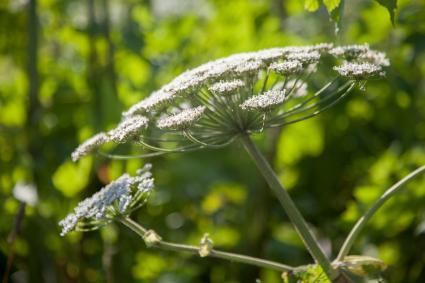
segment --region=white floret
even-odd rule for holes
[[[290,60],[292,61],[276,62],[270,64],[269,69],[270,70],[279,74],[286,75],[297,74],[303,71],[303,67],[300,61],[296,60]]]
[[[367,63],[344,62],[341,66],[335,66],[334,69],[335,70],[341,75],[347,77],[358,79],[364,79],[369,77],[378,75],[382,75],[382,68],[379,66],[373,64]]]
[[[102,132],[98,134],[97,134],[84,142],[75,149],[71,156],[74,162],[81,158],[81,157],[91,153],[96,150],[102,145],[107,142],[108,142],[108,138],[106,134]]]
[[[145,116],[137,115],[136,116],[132,116],[122,121],[118,126],[107,133],[109,139],[114,142],[121,143],[126,142],[130,138],[140,133],[140,131],[146,128],[148,124],[148,120]]]
[[[354,45],[340,46],[332,48],[329,52],[330,54],[335,56],[338,57],[343,56],[347,58],[351,59],[369,51],[370,51],[370,48],[368,44],[363,44],[361,45]]]
[[[372,50],[368,50],[367,52],[360,54],[358,59],[364,61],[368,62],[375,65],[386,67],[390,66],[390,63],[388,58],[387,58],[385,53]]]
[[[256,73],[261,70],[264,66],[263,62],[259,60],[251,60],[253,61],[241,62],[234,70],[234,71],[237,75],[241,75],[250,74]]]
[[[250,98],[243,102],[240,106],[242,109],[247,110],[266,110],[271,109],[281,104],[285,101],[286,96],[285,94],[285,90],[281,91],[282,90],[271,90],[259,95],[257,95]]]
[[[216,83],[215,83],[208,88],[211,92],[221,94],[226,94],[234,92],[241,88],[245,86],[245,85],[244,81],[237,79],[230,81],[225,81],[223,80]]]
[[[205,106],[199,106],[195,108],[186,109],[177,114],[166,117],[159,119],[157,123],[157,127],[161,129],[172,129],[190,126],[191,125],[199,119],[200,119],[202,115],[206,108]]]
[[[62,228],[61,236],[63,236],[71,231],[76,230],[79,221],[88,220],[96,220],[97,222],[108,221],[117,214],[124,214],[129,213],[128,209],[135,206],[137,201],[143,201],[139,198],[132,198],[137,193],[146,193],[152,190],[154,185],[150,171],[150,163],[141,170],[139,170],[136,176],[132,177],[127,174],[124,174],[94,194],[90,197],[83,200],[75,207],[73,212],[69,214],[62,220],[58,223]],[[114,214],[110,215],[111,211],[115,211]]]

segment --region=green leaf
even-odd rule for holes
[[[306,10],[310,12],[314,12],[318,10],[320,5],[319,0],[305,0],[304,2],[304,6],[305,10]]]
[[[385,7],[388,11],[390,14],[391,21],[394,26],[395,24],[395,11],[397,8],[397,0],[374,0],[377,2],[381,5]]]
[[[329,13],[329,14],[334,10],[340,5],[341,0],[323,0],[323,2],[327,9]]]

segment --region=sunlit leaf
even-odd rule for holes
[[[385,7],[388,11],[389,12],[392,24],[395,25],[395,12],[397,8],[397,0],[374,0],[377,2],[381,5]]]
[[[312,12],[313,12],[319,9],[320,4],[319,0],[305,0],[304,3],[304,7],[307,11]]]
[[[335,9],[340,5],[341,0],[323,0],[323,2],[327,9],[329,13],[331,12]]]

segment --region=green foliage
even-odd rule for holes
[[[281,282],[280,273],[212,259],[201,260],[192,256],[147,250],[139,238],[120,226],[105,227],[102,231],[60,237],[58,223],[76,203],[126,171],[132,173],[146,161],[107,160],[100,155],[71,164],[69,154],[83,140],[92,133],[111,128],[120,120],[119,113],[186,69],[222,56],[269,47],[335,41],[346,44],[369,42],[374,48],[387,52],[392,63],[386,79],[369,83],[364,92],[356,91],[345,101],[318,118],[286,127],[280,132],[271,131],[259,142],[267,154],[275,156],[272,160],[279,175],[311,225],[324,242],[331,239],[333,256],[354,223],[380,193],[416,167],[425,163],[425,102],[423,95],[425,72],[425,3],[421,0],[397,1],[397,26],[392,28],[386,10],[371,0],[343,1],[331,13],[339,12],[344,3],[343,23],[337,37],[326,13],[307,13],[299,0],[277,1],[216,0],[195,2],[206,3],[208,13],[200,14],[196,11],[158,15],[149,1],[94,1],[94,26],[90,28],[89,0],[38,1],[38,102],[29,118],[28,29],[28,1],[0,0],[0,276],[12,251],[6,240],[13,226],[19,203],[12,195],[14,185],[21,180],[37,185],[40,202],[34,207],[27,207],[15,245],[12,274],[17,277],[23,274],[34,282],[252,282],[257,278],[268,283]],[[169,240],[197,244],[205,231],[210,234],[216,247],[301,266],[312,261],[251,162],[239,146],[213,151],[208,150],[179,155],[168,155],[152,159],[158,190],[149,204],[133,217]],[[354,254],[371,254],[383,260],[389,267],[387,271],[390,282],[424,282],[425,177],[421,177],[411,183],[380,210],[353,247]],[[110,14],[109,36],[113,46],[111,53],[107,40],[102,3],[108,3]],[[321,1],[309,1],[317,11]]]
[[[342,17],[343,12],[344,8],[344,0],[304,0],[304,8],[310,12],[314,12],[318,10],[322,2],[326,8],[329,14],[330,19],[335,22],[336,26],[336,31],[338,31]],[[397,0],[373,0],[375,1],[387,9],[390,15],[391,24],[395,25],[395,15],[397,8]]]
[[[318,10],[320,6],[320,4],[319,0],[305,0],[304,2],[304,6],[306,10],[310,12],[314,12]]]
[[[374,0],[377,2],[381,5],[387,9],[390,15],[391,21],[394,26],[395,22],[395,12],[397,8],[397,0]]]
[[[302,283],[300,282],[307,283],[319,282],[322,283],[330,283],[331,281],[327,279],[327,278],[323,270],[320,266],[316,265],[307,265],[309,266],[301,267],[296,271],[290,274],[291,273],[283,273],[282,278],[284,283]]]

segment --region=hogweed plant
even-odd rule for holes
[[[385,54],[371,49],[367,44],[335,47],[331,44],[324,43],[310,46],[275,48],[253,52],[237,54],[211,62],[185,72],[123,113],[121,122],[112,130],[97,134],[80,145],[71,155],[74,162],[86,155],[96,152],[114,158],[146,157],[175,152],[185,152],[206,148],[220,148],[235,142],[241,142],[279,201],[314,260],[314,264],[296,268],[280,263],[216,250],[211,239],[206,234],[198,247],[166,242],[152,230],[146,229],[129,218],[129,213],[143,203],[154,185],[151,175],[146,167],[135,177],[124,175],[90,198],[79,204],[75,210],[60,223],[64,234],[72,230],[84,230],[96,228],[116,219],[143,237],[148,246],[171,250],[198,253],[201,257],[212,256],[278,270],[284,272],[284,278],[297,278],[301,282],[308,282],[309,274],[318,270],[323,274],[324,281],[349,282],[354,274],[363,276],[371,266],[380,271],[384,265],[380,260],[362,256],[348,256],[351,246],[361,230],[377,209],[405,183],[424,171],[424,167],[419,168],[387,191],[357,223],[347,238],[337,258],[332,262],[324,253],[299,210],[267,161],[251,139],[251,135],[261,133],[267,128],[280,127],[312,118],[325,111],[346,97],[355,86],[364,89],[367,81],[385,76],[384,68],[390,65]],[[144,153],[136,156],[118,155],[102,151],[102,146],[107,143],[123,144],[130,143],[140,146]]]

